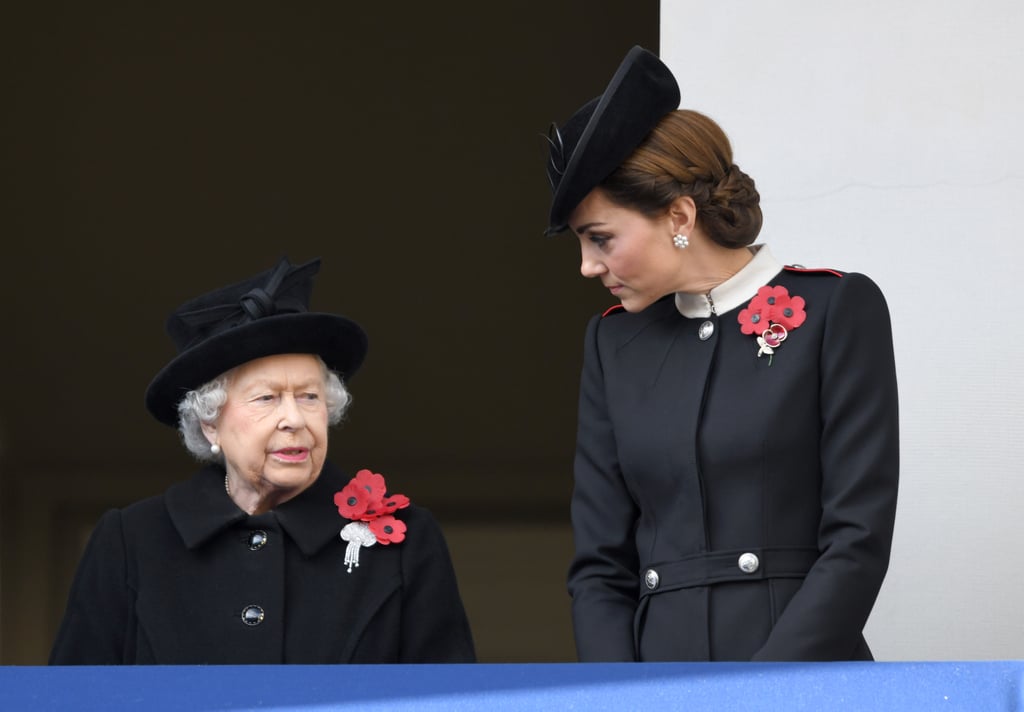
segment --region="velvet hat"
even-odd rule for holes
[[[550,148],[547,172],[553,193],[547,236],[566,230],[569,215],[590,191],[610,175],[630,156],[665,115],[678,108],[680,101],[679,87],[670,70],[657,56],[642,47],[634,46],[626,55],[603,93],[578,109],[560,129],[553,123],[548,136]]]
[[[347,380],[351,378],[363,361],[368,345],[366,334],[358,324],[342,316],[308,311],[314,278],[320,267],[319,258],[297,267],[284,258],[273,268],[238,283],[217,289],[182,304],[167,318],[166,329],[179,354],[159,372],[147,388],[145,398],[146,408],[161,422],[175,427],[178,422],[177,405],[185,394],[235,367],[257,358],[285,353],[306,353],[320,356],[327,366]]]

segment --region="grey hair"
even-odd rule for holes
[[[213,454],[211,445],[202,429],[203,424],[212,424],[216,422],[227,399],[227,390],[234,368],[193,390],[188,391],[178,404],[179,431],[186,449],[199,460],[205,462],[223,462],[223,454]],[[332,426],[340,423],[352,401],[352,397],[338,374],[330,370],[319,356],[315,356],[321,368],[325,384],[325,399],[328,415],[328,424]]]

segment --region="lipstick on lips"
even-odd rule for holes
[[[283,448],[273,451],[272,454],[277,458],[287,462],[304,462],[308,456],[309,452],[308,448],[295,447],[293,448]]]

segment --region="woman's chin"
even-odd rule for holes
[[[621,300],[621,304],[625,311],[632,313],[636,313],[642,311],[648,307],[654,301],[643,297],[634,295],[625,298]]]

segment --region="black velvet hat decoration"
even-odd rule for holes
[[[178,422],[177,405],[185,393],[206,383],[231,369],[254,359],[277,354],[304,353],[320,356],[330,370],[337,372],[346,380],[351,378],[363,361],[368,346],[366,334],[358,324],[342,316],[308,311],[313,279],[320,267],[319,258],[297,267],[284,258],[273,268],[241,282],[215,290],[182,304],[166,321],[166,330],[180,353],[158,373],[147,389],[145,399],[147,409],[161,422],[173,426]]]
[[[561,129],[552,124],[548,139],[551,145],[547,173],[554,194],[546,234],[553,235],[566,230],[568,216],[590,191],[610,175],[630,156],[665,115],[678,108],[680,101],[678,84],[667,66],[655,55],[642,47],[634,46],[627,54],[603,93],[577,110]]]

